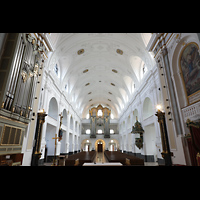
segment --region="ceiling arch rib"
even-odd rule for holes
[[[96,99],[100,100],[104,100],[110,104],[117,103],[115,104],[119,105],[117,100],[116,99],[117,96],[118,98],[122,99],[122,97],[119,91],[116,91],[111,94],[110,95],[108,91],[112,91],[111,90],[103,89],[104,88],[94,91],[93,92],[92,87],[91,89],[86,92],[82,91],[79,96],[78,101],[79,103],[80,101],[80,106],[83,106],[84,103],[91,103]],[[87,94],[89,93],[88,91],[92,91],[91,94]],[[80,97],[84,96],[84,98],[82,98]],[[110,103],[108,99],[112,100],[110,101]],[[89,101],[92,99],[92,101],[90,102]],[[93,88],[95,88],[94,86]]]
[[[101,79],[103,83],[103,80],[108,80],[117,81],[120,83],[124,83],[124,86],[122,87],[126,87],[126,85],[125,80],[124,82],[122,78],[122,82],[120,79],[126,75],[127,75],[128,72],[126,73],[122,71],[121,73],[115,73],[111,70],[115,67],[96,65],[97,66],[81,67],[74,67],[73,71],[69,71],[66,77],[66,79],[70,78],[74,84],[72,87],[76,87],[76,84],[80,83],[80,80],[86,80],[90,79],[93,80],[98,80],[95,78]],[[88,69],[87,73],[83,73],[84,70]],[[129,92],[128,88],[127,87],[127,92]],[[118,68],[115,68],[116,69],[118,70]],[[89,81],[85,81],[87,82]]]
[[[83,91],[87,83],[91,83],[88,86],[94,85],[92,86],[96,86],[98,87],[93,89],[95,90],[98,89],[100,87],[107,87],[105,88],[112,86],[112,87],[108,89],[115,90],[116,90],[120,87],[123,87],[129,97],[131,94],[127,85],[129,82],[122,78],[123,76],[112,74],[114,73],[110,70],[111,71],[106,71],[102,73],[98,73],[98,75],[95,71],[88,73],[88,76],[83,75],[81,76],[77,76],[75,79],[73,75],[72,74],[72,78],[70,78],[71,83],[71,87],[70,91],[72,92],[73,91],[77,88],[83,87]],[[114,83],[114,85],[112,84],[110,83]],[[130,77],[129,81],[131,79]]]
[[[133,89],[139,85],[141,80],[140,76],[141,62],[144,61],[152,62],[148,60],[150,57],[145,49],[146,44],[143,40],[142,35],[138,33],[134,34],[119,33],[83,33],[85,34],[77,33],[71,33],[69,34],[61,34],[56,44],[56,51],[52,54],[51,59],[57,60],[62,68],[61,82],[64,86],[68,84],[68,95],[73,97],[70,99],[76,104],[76,108],[80,108],[83,112],[89,108],[91,104],[98,103],[104,103],[110,105],[117,115],[122,111],[133,93]],[[90,83],[88,86],[84,86],[88,83]],[[136,61],[132,59],[136,57]],[[83,73],[84,69],[87,72]],[[111,85],[112,82],[115,86]],[[91,94],[87,94],[91,92]]]
[[[90,91],[91,93],[89,96],[92,98],[95,93],[100,92],[103,97],[107,99],[108,96],[110,96],[109,92],[110,92],[114,95],[112,96],[118,96],[123,99],[124,98],[123,95],[128,95],[126,90],[125,89],[123,94],[119,89],[120,88],[126,88],[125,83],[119,81],[120,79],[111,79],[108,81],[104,80],[103,79],[100,83],[98,77],[93,77],[94,79],[87,80],[88,82],[88,83],[85,82],[85,80],[79,81],[77,81],[73,88],[74,89],[70,92],[72,93],[78,88],[83,87],[80,91],[79,89],[80,93],[76,95],[78,95],[78,97],[80,97],[84,95],[87,95]],[[111,83],[115,85],[116,86],[111,85]],[[90,83],[90,84],[86,86],[89,82]],[[95,78],[97,80],[94,80]],[[124,103],[126,103],[125,100]]]

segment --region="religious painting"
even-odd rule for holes
[[[182,76],[185,84],[185,88],[188,99],[188,103],[190,104],[194,103],[199,100],[200,100],[200,56],[198,51],[198,47],[196,43],[189,43],[183,50],[180,59],[180,67],[182,71]]]

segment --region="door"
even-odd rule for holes
[[[114,151],[114,144],[111,144],[110,147],[110,151]]]
[[[102,152],[102,144],[98,144],[98,152]]]

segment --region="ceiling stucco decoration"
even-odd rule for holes
[[[119,49],[116,50],[116,51],[118,54],[123,55],[123,51]]]
[[[128,103],[137,88],[141,83],[143,79],[141,74],[143,65],[145,64],[148,72],[153,66],[153,60],[150,54],[147,52],[146,47],[150,35],[138,33],[64,33],[51,36],[55,39],[54,44],[54,51],[51,55],[48,63],[49,71],[53,70],[55,63],[59,63],[60,69],[61,70],[60,81],[63,86],[68,85],[67,95],[73,104],[77,105],[77,111],[83,119],[86,115],[91,106],[91,98],[93,106],[100,104],[104,106],[109,105],[110,108],[115,118],[118,118],[120,114]],[[87,83],[91,83],[88,86]]]

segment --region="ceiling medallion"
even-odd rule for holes
[[[110,84],[113,86],[115,86],[115,84],[113,83]]]
[[[77,51],[77,54],[80,55],[84,53],[84,49],[81,49]]]
[[[91,85],[89,84],[91,83],[87,83],[87,84],[84,85],[86,86]]]
[[[114,69],[111,70],[115,73],[118,73],[118,71]]]
[[[88,69],[87,69],[82,72],[85,73],[89,71]]]
[[[119,49],[116,50],[116,51],[118,54],[123,55],[123,51]]]

